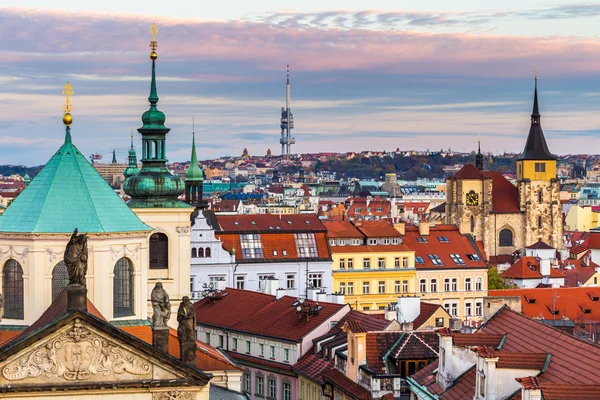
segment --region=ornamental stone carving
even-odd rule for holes
[[[25,262],[28,254],[28,249],[27,247],[23,248],[20,252],[13,247],[14,246],[9,246],[8,249],[4,250],[4,249],[0,247],[0,258],[4,258],[5,256],[9,255],[13,257],[18,257],[19,261],[24,262]]]
[[[78,317],[73,322],[70,328],[62,333],[40,344],[32,350],[9,362],[2,370],[2,376],[9,381],[18,381],[27,379],[36,380],[52,378],[55,382],[57,378],[67,381],[101,380],[105,379],[114,380],[121,380],[128,376],[151,379],[152,375],[151,365],[131,352],[90,330]]]
[[[195,394],[190,392],[176,391],[167,391],[169,392],[153,393],[152,400],[191,400],[195,399]]]
[[[186,234],[189,233],[190,233],[191,228],[188,226],[178,226],[177,228],[176,226],[176,231],[181,234],[182,233]]]

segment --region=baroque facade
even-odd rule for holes
[[[476,165],[468,164],[446,181],[447,190],[446,213],[447,223],[457,225],[463,234],[471,234],[477,241],[481,241],[488,256],[507,255],[542,240],[555,248],[561,248],[562,218],[560,200],[560,184],[556,174],[556,157],[548,149],[541,126],[541,117],[539,111],[536,79],[533,110],[531,117],[531,126],[523,153],[517,158],[517,181],[515,186],[497,171],[485,171],[483,167],[483,155],[479,149],[476,159]]]

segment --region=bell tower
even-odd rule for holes
[[[549,151],[541,126],[541,115],[538,107],[537,76],[535,79],[533,109],[531,116],[531,125],[523,153],[517,159],[517,183],[519,191],[520,210],[524,213],[524,235],[525,241],[524,246],[528,246],[540,240],[558,249],[562,243],[561,237],[562,223],[559,194],[560,186],[556,173],[557,157]]]

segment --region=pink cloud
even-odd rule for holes
[[[4,22],[0,27],[0,36],[14,38],[0,43],[3,54],[0,61],[11,62],[40,58],[59,59],[66,55],[73,60],[95,62],[109,66],[117,56],[121,64],[139,63],[139,56],[148,50],[148,26],[151,21],[159,25],[159,57],[172,61],[203,60],[250,63],[263,69],[281,69],[282,64],[291,63],[296,70],[319,71],[351,69],[365,69],[384,70],[392,73],[445,74],[508,77],[531,75],[535,68],[541,69],[542,75],[585,74],[599,72],[600,66],[596,61],[600,55],[600,43],[599,39],[561,36],[541,37],[519,37],[461,33],[430,33],[403,31],[378,31],[363,29],[345,29],[309,27],[286,27],[255,22],[208,22],[149,17],[59,12],[22,9],[5,9],[0,12]]]

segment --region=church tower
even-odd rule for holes
[[[537,76],[535,81],[533,108],[531,116],[531,125],[523,153],[517,159],[517,183],[519,191],[519,198],[520,208],[524,215],[524,247],[541,240],[558,249],[562,242],[561,238],[562,222],[559,196],[560,186],[556,173],[557,157],[549,151],[541,126],[541,116],[539,111],[537,87]]]
[[[126,179],[132,176],[137,175],[140,171],[137,165],[137,157],[133,141],[133,130],[131,133],[131,143],[128,158],[128,167],[123,171],[123,175],[124,175]]]
[[[126,203],[144,223],[153,228],[153,232],[150,237],[144,267],[147,268],[148,278],[144,299],[148,299],[156,281],[161,281],[164,288],[170,295],[174,314],[177,310],[176,305],[181,297],[190,295],[190,233],[191,229],[190,218],[194,207],[178,199],[185,191],[184,181],[177,175],[172,174],[167,168],[166,147],[166,137],[170,130],[164,125],[166,117],[157,107],[158,99],[156,77],[157,43],[154,36],[159,32],[153,23],[150,30],[152,36],[150,57],[152,64],[149,102],[151,107],[142,115],[143,126],[137,130],[142,135],[142,168],[137,174],[127,178],[124,185],[125,193],[132,198]],[[170,323],[174,328],[177,322],[171,318]],[[151,310],[151,304],[148,300],[148,310]],[[130,164],[134,161],[130,157]]]
[[[190,166],[186,172],[185,185],[185,201],[189,204],[198,207],[206,207],[207,205],[203,200],[203,180],[204,176],[202,171],[199,167],[196,152],[195,137],[195,133],[193,132],[191,156]]]

